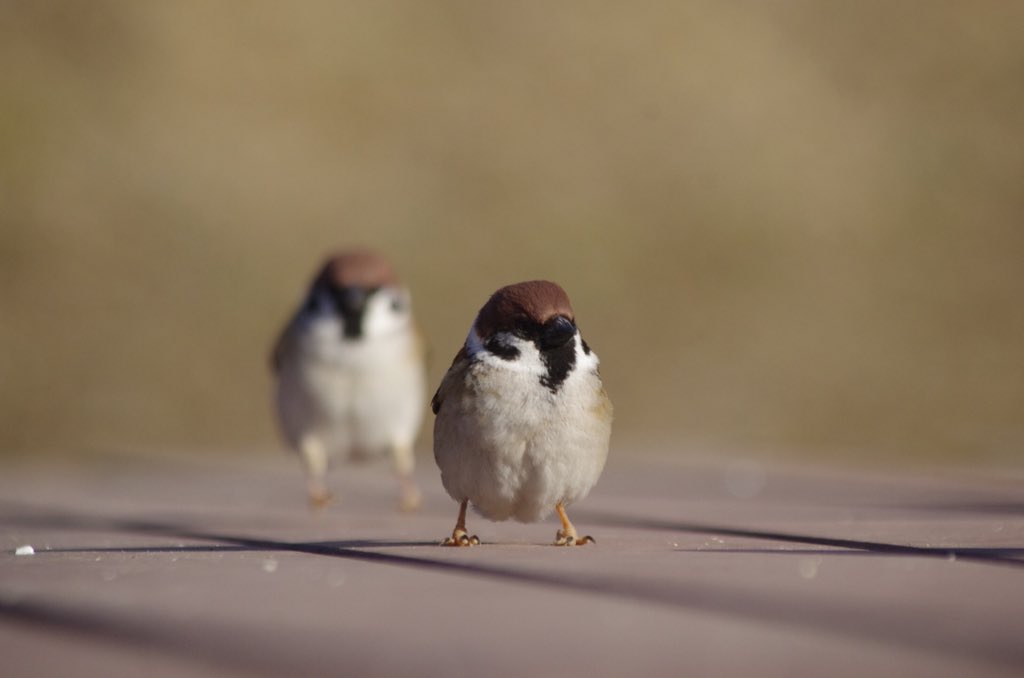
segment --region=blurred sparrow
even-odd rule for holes
[[[564,508],[587,495],[601,474],[608,452],[613,410],[598,373],[598,358],[580,335],[568,297],[561,287],[551,282],[535,281],[506,286],[494,293],[479,312],[462,347],[433,397],[434,427],[434,453],[446,492],[460,504],[456,526],[444,545],[469,546],[480,542],[466,531],[466,512],[469,502],[485,517],[497,521],[513,518],[524,523],[542,520],[554,507],[563,525],[556,535],[557,545],[578,545],[595,541],[589,536],[579,537]]]
[[[412,317],[409,292],[397,282],[390,264],[379,255],[365,251],[349,251],[330,258],[318,273],[301,305],[282,332],[273,350],[272,363],[276,378],[276,408],[284,439],[300,454],[307,472],[309,498],[314,506],[323,506],[332,498],[325,481],[329,458],[340,453],[355,459],[390,454],[401,485],[400,507],[409,511],[418,507],[421,495],[412,478],[414,466],[413,445],[423,417],[425,394],[424,344]]]

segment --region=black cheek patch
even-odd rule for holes
[[[492,337],[485,342],[484,347],[490,353],[506,361],[510,361],[518,358],[521,352],[515,347],[499,342],[496,337]]]
[[[546,374],[540,378],[540,383],[553,393],[557,393],[560,387],[574,367],[576,362],[575,341],[573,340],[559,347],[545,351],[541,350],[540,354],[546,369]]]
[[[363,315],[365,307],[355,309],[344,307],[338,307],[343,320],[343,335],[345,339],[360,339],[363,334]]]
[[[583,351],[584,351],[585,355],[590,355],[591,351],[590,347],[589,346],[586,341],[581,338],[581,342]]]

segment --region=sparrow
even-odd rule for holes
[[[306,470],[310,503],[319,508],[332,500],[325,479],[330,459],[339,455],[359,459],[389,455],[400,482],[400,508],[413,511],[420,504],[421,494],[413,480],[415,439],[424,416],[426,379],[424,343],[413,318],[409,291],[399,283],[389,262],[374,252],[356,249],[329,257],[314,278],[302,303],[281,332],[271,355],[277,417],[285,442],[300,455]]]
[[[432,399],[434,415],[434,454],[445,490],[460,505],[455,529],[442,545],[467,546],[479,544],[479,538],[466,532],[466,514],[468,503],[489,520],[502,521],[511,518],[521,522],[537,522],[555,510],[562,522],[554,544],[570,546],[595,542],[591,536],[580,537],[568,517],[565,507],[585,497],[599,479],[608,454],[613,410],[598,373],[599,358],[581,337],[567,293],[552,281],[528,281],[500,288],[481,307],[462,346]]]

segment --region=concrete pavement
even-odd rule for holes
[[[596,491],[569,512],[581,533],[593,534],[596,546],[554,548],[555,517],[542,524],[492,523],[471,515],[469,526],[485,543],[470,549],[445,549],[435,544],[450,533],[457,507],[442,491],[431,459],[421,457],[418,475],[426,497],[422,511],[407,516],[392,509],[397,490],[385,467],[339,467],[331,475],[341,501],[317,515],[306,509],[298,463],[285,457],[187,456],[150,460],[123,458],[92,465],[53,462],[6,467],[0,475],[0,674],[12,676],[555,676],[855,676],[1017,676],[1024,672],[1024,478],[981,473],[868,475],[744,462],[632,457],[616,451]],[[13,554],[22,545],[32,545],[35,555]]]

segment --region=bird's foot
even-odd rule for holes
[[[441,544],[442,546],[465,547],[479,545],[481,540],[475,535],[469,535],[465,530],[457,528],[453,532],[452,536],[445,539]]]
[[[414,486],[408,488],[404,488],[399,498],[398,507],[401,512],[413,512],[419,509],[422,503],[422,495],[419,489]]]
[[[578,537],[575,531],[566,531],[560,528],[556,534],[556,538],[555,545],[562,546],[573,546],[589,544],[597,544],[592,536],[586,535],[582,537]]]
[[[320,490],[310,490],[309,495],[309,502],[311,509],[318,511],[322,510],[335,501],[334,495],[329,491],[325,489]]]

